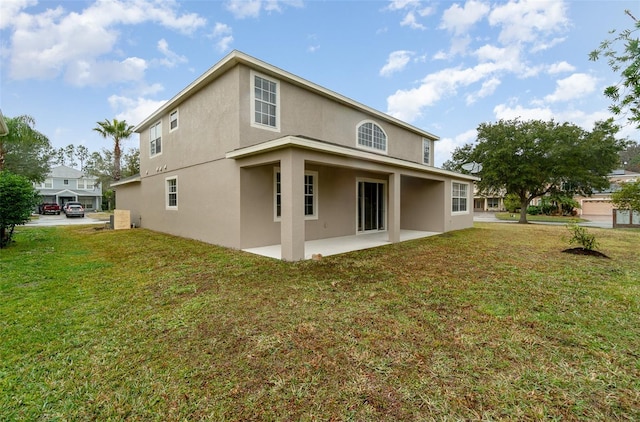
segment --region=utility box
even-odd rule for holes
[[[116,209],[114,211],[112,228],[116,230],[131,229],[131,223],[130,210],[122,210]]]

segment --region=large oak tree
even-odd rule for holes
[[[573,124],[539,120],[523,121],[517,120],[502,120],[496,123],[481,123],[477,129],[477,140],[475,144],[468,144],[454,151],[452,161],[447,164],[449,168],[460,171],[471,168],[468,163],[478,163],[478,174],[481,178],[477,185],[480,192],[502,192],[515,195],[519,198],[521,211],[519,223],[527,223],[526,210],[533,199],[544,195],[562,192],[572,195],[578,194],[589,196],[596,190],[600,190],[609,186],[608,174],[618,165],[618,154],[626,145],[625,141],[616,139],[615,135],[619,129],[611,120],[596,123],[593,130],[589,132]]]

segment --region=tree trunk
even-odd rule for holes
[[[525,199],[521,199],[521,204],[520,217],[518,223],[521,224],[528,224],[527,217],[527,209],[529,202],[529,201]]]
[[[113,177],[115,181],[116,181],[120,180],[121,172],[121,151],[119,139],[115,139],[114,142],[114,173]]]

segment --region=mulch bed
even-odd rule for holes
[[[577,248],[572,248],[563,250],[562,252],[567,253],[578,255],[592,256],[597,257],[603,258],[610,259],[607,255],[598,251],[585,249],[581,247],[575,247]]]

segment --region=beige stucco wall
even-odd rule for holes
[[[141,213],[143,227],[168,233],[234,248],[240,248],[239,222],[240,218],[238,211],[240,199],[239,178],[238,168],[232,160],[221,160],[202,165],[189,167],[174,171],[164,171],[142,180],[142,201],[144,208]],[[178,179],[178,209],[166,209],[166,179],[175,175]]]
[[[141,184],[138,182],[134,182],[112,188],[116,191],[117,208],[122,209],[126,209],[130,211],[131,223],[136,225],[136,227],[140,227],[140,222],[141,208],[143,205],[140,200],[141,194]]]
[[[149,141],[149,127],[140,133],[140,143],[141,177],[145,177],[189,166],[204,164],[217,160],[224,159],[225,153],[238,147],[239,128],[238,121],[238,69],[234,68],[191,96],[188,101],[183,102],[162,116],[162,152],[150,158]],[[171,131],[169,118],[171,111],[178,109],[178,128]]]
[[[401,229],[425,231],[440,232],[444,231],[445,223],[445,219],[442,210],[444,206],[444,193],[445,183],[442,181],[421,179],[416,177],[410,177],[404,176],[401,180]]]
[[[471,227],[473,226],[473,183],[465,180],[446,179],[445,184],[444,209],[445,221],[444,232],[458,230]],[[463,183],[468,184],[467,193],[467,212],[454,213],[451,211],[452,203],[452,182]]]
[[[258,74],[278,81],[280,85],[280,131],[267,130],[251,126],[251,70],[245,66],[239,66],[239,84],[241,95],[239,106],[240,114],[240,146],[244,147],[288,135],[307,137],[348,147],[357,148],[357,126],[364,121],[372,121],[379,125],[387,135],[388,155],[422,164],[422,136],[408,131],[383,120],[371,116],[361,111],[321,96],[282,80],[263,74]]]

